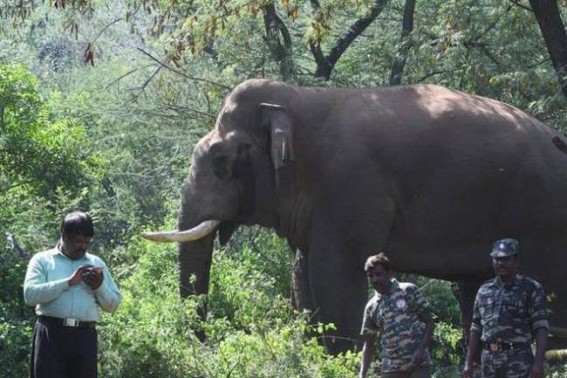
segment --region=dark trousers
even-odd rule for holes
[[[97,378],[97,337],[96,328],[79,328],[67,327],[52,321],[42,319],[38,319],[35,324],[30,367],[30,378]]]

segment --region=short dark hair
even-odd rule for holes
[[[92,219],[89,214],[81,211],[75,211],[66,215],[63,220],[61,224],[61,235],[67,237],[73,236],[80,235],[88,237],[93,237],[94,233],[94,227]]]
[[[367,273],[372,267],[373,269],[376,265],[380,265],[386,272],[391,271],[391,267],[389,258],[382,252],[381,252],[377,254],[369,257],[366,261],[364,267],[364,269]]]

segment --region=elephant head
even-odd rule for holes
[[[192,166],[184,187],[181,208],[178,220],[178,231],[143,233],[144,237],[154,241],[179,243],[180,291],[182,296],[207,293],[214,237],[218,235],[221,244],[225,244],[240,224],[255,224],[278,229],[279,219],[277,215],[278,172],[292,164],[294,159],[293,127],[284,103],[278,100],[276,96],[282,85],[275,83],[259,86],[258,83],[269,84],[264,81],[249,81],[235,89],[226,100],[216,122],[215,128],[199,141],[193,153]],[[194,281],[189,280],[194,274]]]

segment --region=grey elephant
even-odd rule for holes
[[[179,242],[180,288],[182,295],[207,293],[214,236],[225,244],[239,225],[259,225],[273,229],[296,250],[293,281],[296,306],[313,310],[316,320],[337,325],[325,338],[326,349],[333,354],[356,346],[368,290],[363,265],[368,256],[379,251],[387,251],[396,270],[460,283],[459,300],[465,319],[470,319],[474,296],[480,283],[492,275],[489,253],[492,242],[506,236],[521,240],[521,270],[541,282],[555,298],[550,304],[553,335],[567,338],[567,290],[562,266],[567,257],[567,156],[551,142],[562,136],[532,117],[505,103],[432,85],[399,86],[370,89],[350,89],[299,87],[272,80],[254,79],[239,84],[226,99],[213,129],[197,144],[183,194],[177,231],[145,233],[151,240]],[[197,281],[189,282],[194,273]]]

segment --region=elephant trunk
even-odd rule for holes
[[[211,268],[213,244],[215,233],[211,233],[203,238],[194,241],[179,243],[178,249],[179,283],[179,290],[181,298],[186,298],[193,295],[208,294],[210,268]],[[201,301],[197,309],[198,316],[204,321],[207,313],[207,304],[206,299]],[[202,341],[207,338],[203,329],[195,329],[195,335]]]
[[[211,266],[213,245],[215,232],[195,241],[180,243],[178,250],[179,276],[179,287],[181,297],[185,298],[191,295],[208,294],[210,270]]]

